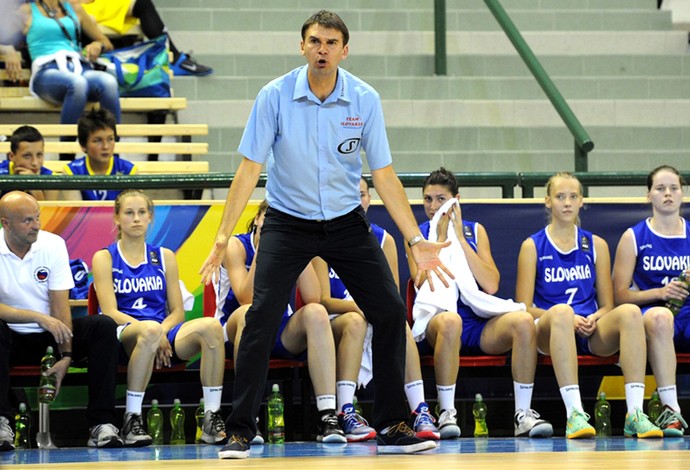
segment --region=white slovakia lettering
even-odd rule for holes
[[[115,293],[137,293],[154,291],[163,289],[163,279],[159,276],[151,276],[143,278],[136,278],[114,279],[114,289]]]
[[[677,255],[673,256],[643,256],[643,269],[646,271],[672,271],[679,272],[687,269],[690,265],[690,255]]]
[[[589,265],[578,265],[568,268],[561,267],[553,268],[545,268],[544,277],[545,282],[567,282],[592,278],[591,270]]]

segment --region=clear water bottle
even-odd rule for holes
[[[611,411],[609,402],[606,399],[605,393],[601,392],[595,406],[595,412],[594,410],[596,435],[598,437],[611,437],[611,424],[610,417]]]
[[[474,437],[481,437],[479,438],[489,437],[488,427],[486,421],[487,407],[480,393],[476,393],[475,400],[472,410],[475,424],[474,433]]]
[[[164,441],[163,434],[163,412],[159,407],[158,400],[153,399],[151,403],[151,407],[147,415],[147,426],[149,435],[152,437],[152,445],[163,445]]]
[[[204,419],[205,413],[204,404],[204,400],[205,399],[201,398],[198,406],[195,411],[196,430],[195,443],[198,444],[203,444],[202,438],[203,430],[202,430]]]
[[[648,403],[648,407],[647,412],[649,420],[653,423],[656,423],[657,419],[661,413],[663,406],[659,397],[657,389],[655,390],[652,395]]]
[[[666,302],[665,306],[672,312],[674,316],[678,314],[683,305],[684,305],[685,301],[673,298],[671,298]],[[682,282],[687,290],[690,290],[690,277],[686,275],[685,270],[679,274],[679,276],[671,280],[673,281],[678,281]]]
[[[170,413],[171,430],[170,445],[182,445],[186,444],[185,431],[184,432],[185,413],[181,406],[179,399],[175,399],[173,408]]]
[[[267,430],[269,443],[276,444],[283,444],[285,440],[284,433],[284,403],[283,398],[280,392],[278,384],[274,384],[272,388],[272,392],[269,396],[267,409],[268,417],[268,421]]]
[[[45,355],[41,361],[41,376],[39,384],[38,395],[39,401],[42,403],[53,403],[57,389],[57,379],[55,374],[46,375],[46,371],[53,367],[56,363],[56,359],[54,355],[52,346],[48,346]]]
[[[15,439],[14,444],[16,449],[31,449],[31,418],[25,403],[19,403],[19,410],[15,418]]]

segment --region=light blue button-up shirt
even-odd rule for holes
[[[329,220],[352,211],[360,204],[359,183],[362,167],[361,150],[365,151],[370,170],[385,168],[392,162],[379,95],[373,88],[347,71],[339,68],[335,89],[325,101],[321,102],[309,89],[306,64],[267,84],[258,94],[239,146],[239,152],[252,161],[267,165],[267,201],[271,207],[299,218],[313,220]]]

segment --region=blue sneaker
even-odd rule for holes
[[[362,416],[355,412],[354,406],[351,404],[344,404],[338,416],[338,422],[345,435],[348,442],[360,442],[372,439],[376,437],[376,432],[373,428],[369,427],[367,422]]]
[[[411,416],[411,426],[417,438],[429,440],[440,440],[440,433],[435,424],[436,421],[430,412],[428,404],[424,402],[421,402]]]
[[[206,76],[212,74],[213,70],[211,67],[200,64],[190,55],[192,53],[181,53],[175,62],[169,67],[175,76]]]

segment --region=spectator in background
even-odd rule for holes
[[[93,70],[91,63],[105,50],[112,50],[113,46],[78,2],[74,0],[41,0],[20,6],[20,13],[24,21],[24,33],[32,63],[31,80],[29,85],[32,93],[51,103],[62,106],[60,122],[64,124],[75,124],[82,114],[88,101],[98,101],[102,108],[109,110],[120,122],[120,107],[118,85],[115,77],[105,72]],[[94,40],[82,47],[80,40],[82,32]]]
[[[152,0],[81,0],[87,13],[91,15],[98,24],[108,27],[121,34],[126,33],[139,20],[144,35],[148,38],[154,38],[164,34],[168,37],[169,48],[173,55],[172,71],[177,76],[187,75],[200,76],[210,75],[214,72],[211,67],[200,64],[188,53],[183,53],[179,51],[170,37],[167,28],[163,22]]]
[[[79,119],[77,130],[79,143],[86,156],[75,160],[64,166],[64,173],[70,175],[115,175],[122,174],[127,175],[137,173],[136,165],[114,154],[115,143],[117,136],[115,116],[105,110],[93,110],[86,113]],[[114,200],[120,192],[119,190],[97,189],[84,189],[80,191],[67,191],[63,198],[71,200]]]
[[[51,175],[52,171],[43,166],[44,160],[44,139],[40,132],[35,128],[31,126],[20,126],[15,130],[10,138],[10,150],[7,160],[0,162],[0,175]],[[37,190],[26,191],[38,200],[56,200],[58,195],[58,190]],[[5,192],[0,192],[1,197]]]

